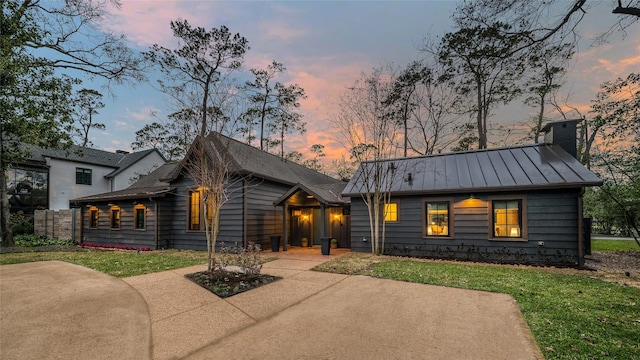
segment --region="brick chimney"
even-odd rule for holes
[[[544,143],[558,145],[575,158],[577,157],[577,124],[583,120],[581,119],[574,119],[570,120],[564,120],[547,123],[542,129],[544,136]]]

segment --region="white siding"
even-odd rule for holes
[[[49,180],[49,206],[50,210],[68,209],[70,199],[102,193],[110,191],[110,182],[104,177],[115,169],[114,168],[96,165],[73,162],[63,160],[47,158],[47,163],[50,167]],[[92,170],[92,185],[80,185],[76,184],[76,168],[78,167]]]
[[[139,176],[148,174],[165,163],[164,159],[155,151],[148,154],[137,162],[115,176],[112,181],[113,182],[111,191],[115,191],[122,190],[129,187],[133,182],[130,180],[135,177],[137,181]]]

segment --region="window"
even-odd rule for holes
[[[433,202],[425,202],[426,222],[426,236],[450,236],[449,215],[449,201],[435,201]]]
[[[97,207],[94,206],[89,209],[89,227],[93,229],[97,229],[98,227],[98,216],[99,212]]]
[[[92,170],[90,169],[80,168],[76,168],[76,184],[88,185],[92,185]]]
[[[389,203],[384,205],[384,218],[385,222],[398,222],[398,204],[396,203]]]
[[[145,230],[146,222],[146,207],[143,205],[136,205],[134,208],[134,228],[137,230]]]
[[[200,196],[200,192],[196,190],[197,191],[190,191],[188,198],[188,230],[200,230],[200,210],[201,212],[200,203],[201,198]]]
[[[492,200],[493,236],[495,238],[522,238],[523,228],[522,199],[501,199],[499,200]]]
[[[119,207],[117,206],[112,206],[110,210],[110,215],[111,213],[110,219],[111,225],[111,229],[120,229],[120,223],[121,211]]]

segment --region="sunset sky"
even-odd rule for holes
[[[457,2],[441,1],[381,2],[377,1],[321,1],[317,2],[299,1],[276,2],[272,1],[158,1],[122,0],[122,8],[112,9],[102,28],[126,36],[134,50],[145,51],[155,43],[172,49],[176,44],[169,26],[170,20],[186,19],[193,25],[209,29],[226,25],[232,33],[239,33],[247,39],[251,48],[245,58],[245,69],[264,67],[273,60],[283,63],[288,71],[278,80],[287,83],[296,83],[306,90],[308,98],[301,102],[301,111],[307,124],[307,134],[288,139],[288,149],[306,152],[310,146],[317,143],[324,144],[328,159],[344,152],[331,131],[330,118],[336,113],[339,96],[364,72],[369,72],[373,67],[388,64],[403,66],[422,56],[417,49],[426,36],[440,36],[451,29],[450,13]],[[591,39],[615,23],[616,17],[610,13],[611,4],[606,0],[603,5],[589,11],[581,26],[582,39],[580,49],[569,69],[564,92],[570,95],[570,103],[585,111],[602,82],[624,76],[640,68],[640,24],[634,24],[623,41],[615,35],[609,44],[591,48]],[[116,97],[105,96],[105,106],[96,119],[106,125],[106,131],[92,130],[91,140],[96,148],[112,151],[118,149],[130,150],[137,130],[154,121],[164,121],[171,110],[164,95],[146,82],[135,87],[119,86],[112,89]],[[497,123],[510,124],[525,120],[532,110],[517,100],[506,109],[499,110],[492,119]],[[99,89],[100,83],[84,82],[83,87]]]

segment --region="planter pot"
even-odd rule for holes
[[[338,247],[337,244],[338,243],[331,243],[330,247],[332,248],[330,249],[336,249]]]
[[[281,236],[272,236],[270,237],[272,252],[279,252],[279,251]]]
[[[321,237],[320,239],[321,245],[321,249],[322,255],[330,255],[330,244],[331,238],[329,237]]]

